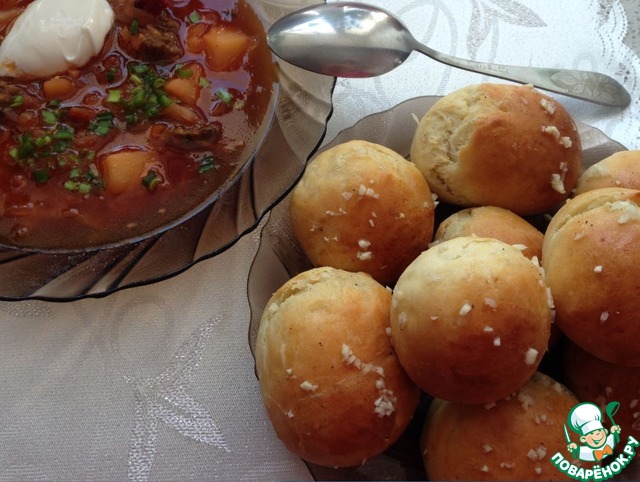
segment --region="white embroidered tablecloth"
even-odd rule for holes
[[[0,480],[301,480],[311,478],[305,465],[283,447],[273,432],[263,409],[247,339],[249,308],[246,295],[246,279],[260,237],[258,229],[218,257],[200,263],[184,273],[154,285],[124,290],[102,299],[91,299],[71,303],[23,302],[0,302]],[[462,57],[501,63],[597,70],[614,76],[632,92],[633,104],[625,110],[612,109],[559,97],[577,119],[597,127],[630,149],[640,149],[640,19],[636,0],[458,0],[370,1],[399,15],[419,40],[438,50]],[[466,84],[492,80],[481,75],[455,70],[415,53],[397,70],[375,79],[338,80],[334,95],[335,112],[329,123],[326,140],[367,114],[385,110],[405,99],[422,95],[442,95]],[[268,0],[275,4],[306,4],[301,0]]]

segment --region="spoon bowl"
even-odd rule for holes
[[[313,6],[291,13],[273,24],[266,35],[270,47],[277,56],[290,63],[310,71],[335,77],[356,78],[374,77],[387,73],[402,64],[414,50],[450,66],[524,84],[531,84],[542,89],[607,106],[624,107],[629,105],[631,97],[624,87],[613,78],[597,72],[549,68],[521,67],[480,62],[458,58],[434,50],[417,41],[401,21],[386,10],[367,4],[351,2],[340,2]]]

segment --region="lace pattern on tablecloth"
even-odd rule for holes
[[[629,46],[630,42],[622,43],[629,31],[626,11],[621,0],[591,0],[587,7],[576,9],[574,2],[553,2],[549,0],[470,0],[464,3],[435,0],[400,2],[386,1],[372,2],[401,17],[417,39],[432,48],[458,57],[503,64],[588,70],[604,72],[624,84],[633,97],[632,105],[624,110],[608,108],[551,93],[566,106],[575,117],[602,130],[612,138],[631,148],[640,148],[640,135],[635,125],[640,113],[640,57]],[[343,125],[351,125],[363,116],[389,108],[406,98],[408,92],[414,97],[422,95],[443,95],[470,83],[505,81],[483,75],[470,73],[441,64],[418,53],[413,53],[404,63],[393,71],[374,79],[339,79],[334,96],[336,111],[330,123],[326,140],[331,140]],[[349,102],[357,108],[340,110],[339,106]],[[628,10],[636,8],[627,0]]]

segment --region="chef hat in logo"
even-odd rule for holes
[[[583,436],[595,430],[604,428],[601,422],[602,418],[602,414],[600,408],[592,403],[587,402],[576,405],[570,413],[568,422],[573,431]]]

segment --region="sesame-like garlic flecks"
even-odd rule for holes
[[[370,197],[375,199],[379,199],[379,194],[374,191],[373,189],[368,187],[363,184],[360,184],[358,188],[358,195],[365,197]]]
[[[593,271],[596,273],[601,273],[603,271],[603,267],[602,265],[598,265],[594,267]]]
[[[493,341],[493,345],[497,347],[501,346],[501,341],[500,337],[495,337]]]
[[[607,311],[605,311],[601,313],[600,318],[600,323],[603,324],[607,321],[609,317],[609,312]]]

